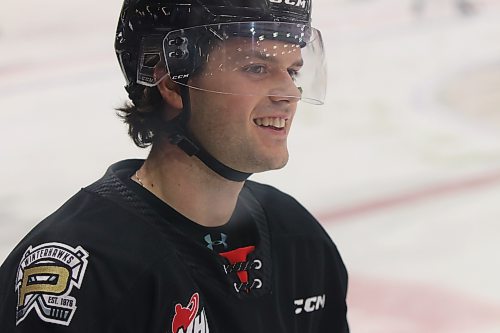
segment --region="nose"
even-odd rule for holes
[[[284,72],[279,78],[276,78],[276,87],[270,91],[269,98],[274,102],[280,102],[297,103],[301,98],[302,92],[302,88],[298,87],[293,79],[288,72]]]

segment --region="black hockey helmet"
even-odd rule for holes
[[[141,0],[125,0],[123,5],[118,24],[115,43],[116,53],[127,83],[126,88],[132,101],[140,97],[145,86],[154,86],[168,75],[175,82],[197,89],[206,89],[191,82],[189,78],[208,61],[210,51],[213,51],[216,44],[218,49],[228,47],[219,42],[235,37],[250,37],[251,41],[245,50],[239,50],[242,56],[258,53],[261,57],[271,57],[299,50],[304,60],[299,74],[294,72],[297,87],[302,100],[320,105],[324,100],[326,85],[326,70],[321,35],[318,30],[311,27],[311,0]],[[208,91],[235,94],[250,94],[255,93],[232,86],[224,86],[224,81],[216,83],[217,89]],[[233,70],[242,64],[234,59],[219,59],[215,67],[219,70]],[[224,48],[221,53],[226,54],[228,50]]]

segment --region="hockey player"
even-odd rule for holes
[[[0,268],[0,332],[50,332],[275,333],[348,332],[346,305],[347,274],[336,247],[318,222],[294,199],[274,188],[246,180],[252,173],[281,168],[288,161],[287,138],[299,100],[322,104],[325,93],[325,63],[320,32],[311,26],[311,0],[185,0],[125,0],[119,20],[115,46],[131,102],[120,110],[134,142],[141,147],[152,146],[147,160],[126,160],[112,165],[100,180],[83,189],[30,232],[13,251]]]

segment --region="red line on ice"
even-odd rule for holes
[[[318,214],[317,215],[318,220],[324,223],[333,222],[352,217],[364,214],[377,212],[384,209],[395,208],[436,197],[453,194],[470,190],[500,182],[500,169],[495,171],[473,177],[452,182],[434,185],[429,187],[395,195],[367,201],[349,206]]]

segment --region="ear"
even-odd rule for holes
[[[172,78],[168,76],[160,82],[157,87],[162,97],[167,104],[173,108],[178,110],[182,110],[183,104],[179,85],[170,79]]]

